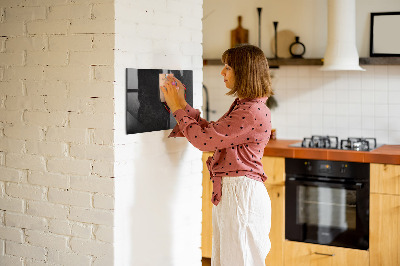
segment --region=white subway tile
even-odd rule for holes
[[[374,108],[375,110],[375,117],[388,117],[388,116],[390,112],[390,105],[384,104],[375,104]],[[399,111],[400,113],[400,109],[399,107]]]
[[[365,104],[373,104],[375,102],[374,95],[374,91],[372,90],[364,90],[364,88],[361,92],[361,97],[363,106]]]
[[[396,91],[393,91],[389,90],[388,93],[388,102],[391,106],[392,104],[396,105],[400,104],[400,90]]]
[[[399,144],[400,142],[400,131],[389,131],[389,138],[388,143],[397,144]]]
[[[387,144],[389,141],[389,136],[387,128],[383,128],[385,129],[375,129],[374,134],[377,140],[377,143],[378,145],[383,144]]]
[[[400,117],[389,117],[389,130],[392,131],[400,131]]]
[[[386,107],[388,107],[388,116],[391,117],[400,117],[400,104],[390,104]]]

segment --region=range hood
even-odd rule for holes
[[[356,9],[355,10],[356,5],[355,0],[328,0],[328,40],[327,47],[325,52],[323,65],[319,70],[326,71],[334,71],[347,70],[366,71],[359,66],[359,57],[356,46],[356,23],[355,19]]]

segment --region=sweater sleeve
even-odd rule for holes
[[[222,149],[231,147],[249,142],[254,141],[249,133],[254,130],[257,122],[253,114],[249,110],[239,109],[235,109],[228,115],[222,118],[217,122],[210,123],[206,126],[202,126],[198,121],[186,114],[185,110],[179,109],[173,114],[179,123],[180,132],[187,138],[192,145],[202,151],[209,151],[217,149]]]
[[[195,120],[199,123],[199,125],[203,127],[208,126],[209,122],[206,120],[200,117],[200,111],[197,109],[195,109],[188,104],[187,104],[184,110],[187,115]],[[168,138],[173,137],[185,137],[180,130],[178,123],[173,129]]]

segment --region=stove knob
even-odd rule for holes
[[[341,174],[344,174],[345,173],[347,168],[347,164],[342,164],[340,171]]]

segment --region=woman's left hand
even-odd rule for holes
[[[176,82],[171,79],[167,79],[164,85],[160,87],[164,95],[165,99],[165,100],[171,111],[173,114],[176,110],[185,108],[185,106],[181,106],[180,99],[179,95],[178,94],[179,87],[177,86]]]

